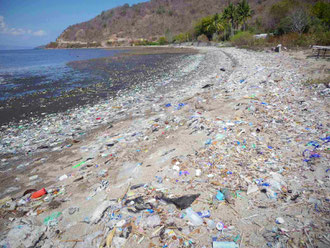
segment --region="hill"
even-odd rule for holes
[[[151,1],[129,6],[128,4],[112,9],[104,11],[99,15],[88,21],[70,26],[61,34],[55,42],[49,44],[48,47],[68,47],[101,46],[127,44],[137,40],[146,39],[151,41],[156,40],[161,36],[172,36],[189,30],[193,27],[197,20],[205,16],[221,12],[228,3],[228,0],[151,0]],[[261,19],[267,14],[267,8],[279,0],[250,0],[249,2],[254,12],[254,16],[252,20]],[[230,1],[235,3],[239,1]]]

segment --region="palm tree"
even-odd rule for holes
[[[237,11],[238,17],[243,24],[243,29],[245,32],[246,28],[246,23],[247,19],[251,17],[252,15],[252,13],[249,4],[246,0],[243,0],[239,2],[237,6]]]
[[[229,5],[224,9],[223,13],[223,17],[229,21],[231,25],[231,36],[235,35],[234,34],[234,30],[236,22],[237,24],[238,18],[237,11],[237,7],[231,3],[229,3]]]
[[[215,28],[217,34],[218,34],[222,31],[224,30],[224,26],[221,14],[215,14],[213,18],[213,25]]]
[[[221,22],[220,22],[223,27],[224,34],[223,36],[223,40],[227,40],[230,34],[227,31],[231,29],[231,25],[229,21],[226,19],[222,17],[221,20]]]

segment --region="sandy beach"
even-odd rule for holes
[[[306,57],[304,53],[289,53],[258,52],[228,47],[196,47],[198,53],[185,57],[167,77],[151,85],[144,82],[128,92],[118,93],[117,97],[91,105],[76,108],[66,112],[47,116],[29,127],[9,128],[1,132],[1,222],[1,247],[208,247],[291,247],[330,247],[329,226],[329,88],[322,84],[316,86],[305,84],[307,79],[316,77],[318,73],[324,75],[329,73],[329,61]],[[193,200],[184,199],[185,207],[178,207],[177,197],[197,195]],[[43,189],[48,193],[33,199],[33,192]],[[231,242],[229,246],[216,246],[225,242]],[[188,215],[189,206],[195,215]]]

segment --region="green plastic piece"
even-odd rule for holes
[[[59,218],[59,216],[63,213],[59,212],[55,212],[53,213],[49,216],[44,219],[43,223],[46,225],[48,225],[49,222],[54,220],[58,218]]]
[[[83,161],[78,164],[73,166],[72,168],[77,168],[84,164],[86,161]]]

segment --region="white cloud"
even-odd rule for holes
[[[0,34],[5,34],[18,36],[19,35],[27,35],[38,36],[42,36],[46,35],[46,32],[43,30],[33,31],[29,29],[15,28],[11,28],[6,25],[5,21],[3,16],[0,16]]]
[[[32,33],[34,36],[42,36],[46,35],[46,32],[43,30],[39,30]],[[29,31],[31,31],[30,29]]]
[[[0,30],[2,30],[6,28],[5,22],[4,21],[4,17],[2,16],[0,16]]]

